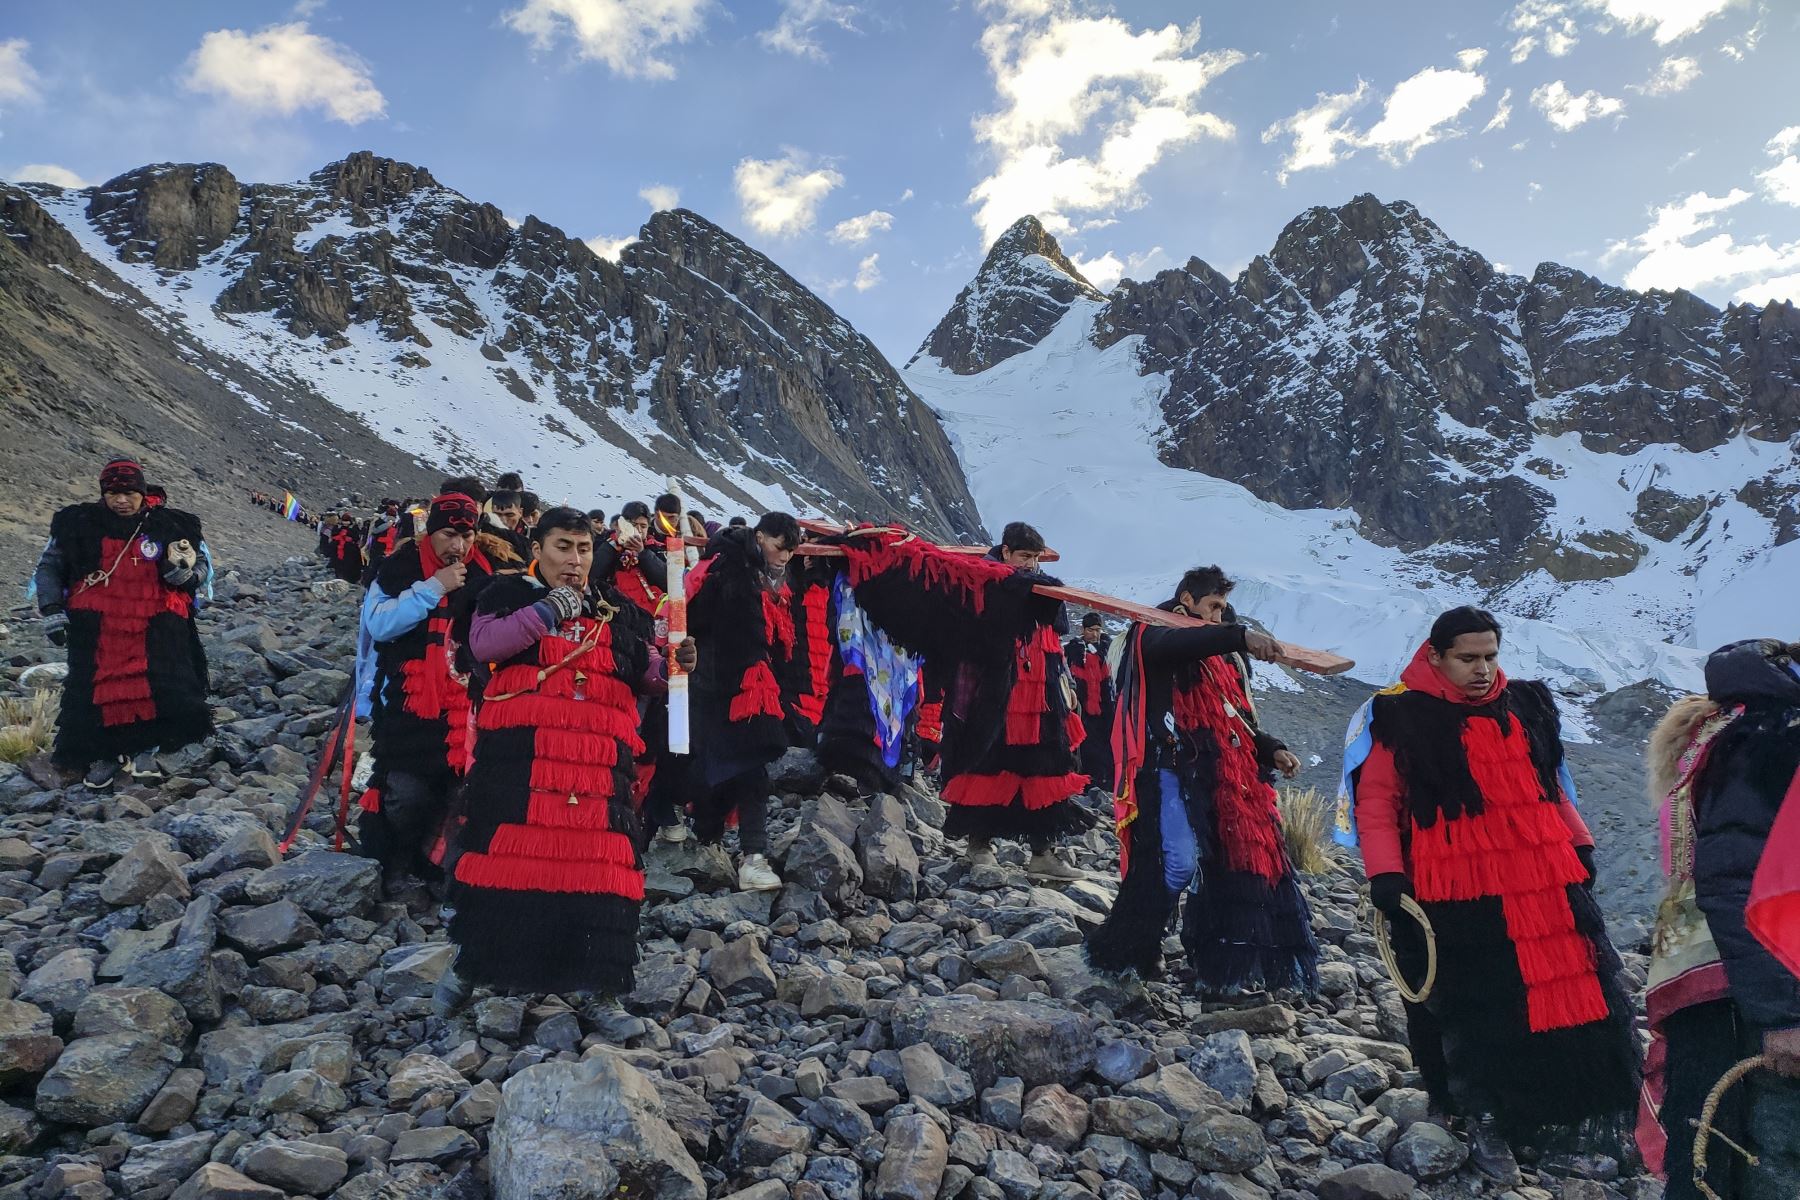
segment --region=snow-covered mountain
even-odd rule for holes
[[[660,492],[667,475],[684,476],[697,507],[718,514],[775,507],[907,522],[944,537],[979,536],[980,520],[941,425],[868,340],[769,259],[703,218],[683,210],[655,213],[616,264],[533,216],[519,224],[439,183],[426,169],[361,152],[290,185],[242,184],[221,164],[162,164],[133,170],[93,189],[0,185],[0,220],[25,278],[53,290],[57,273],[88,291],[24,308],[24,320],[54,330],[57,304],[104,302],[160,329],[202,375],[232,382],[247,443],[278,442],[283,458],[217,464],[242,487],[289,486],[304,498],[326,504],[353,487],[367,498],[454,470],[518,470],[547,501],[609,506]],[[22,327],[13,350],[26,369],[53,379],[59,374]],[[324,407],[363,432],[309,440]],[[108,412],[131,409],[129,380],[115,379],[97,399]],[[381,456],[391,446],[415,471],[403,480]],[[49,408],[74,406],[78,396],[51,394]]]
[[[908,366],[905,378],[947,421],[984,516],[992,527],[1015,516],[1035,521],[1060,549],[1071,578],[1158,600],[1183,566],[1218,560],[1245,580],[1242,607],[1288,637],[1351,653],[1367,679],[1391,679],[1435,613],[1453,602],[1484,602],[1508,616],[1514,665],[1578,688],[1612,688],[1649,677],[1691,685],[1699,652],[1735,637],[1792,633],[1793,596],[1800,582],[1800,316],[1792,304],[1717,310],[1687,293],[1634,293],[1551,263],[1527,279],[1499,271],[1407,205],[1368,197],[1302,214],[1233,281],[1200,261],[1098,294],[1032,217],[1010,229]]]

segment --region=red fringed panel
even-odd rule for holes
[[[946,803],[968,807],[989,807],[1009,805],[1017,801],[1030,812],[1046,808],[1082,791],[1088,783],[1088,776],[1077,773],[1055,776],[1023,776],[1010,771],[990,774],[965,774],[954,777],[945,786],[941,797]]]
[[[457,880],[465,885],[498,890],[610,895],[641,902],[644,897],[644,878],[642,872],[616,862],[565,861],[544,858],[502,857],[476,852],[467,852],[458,859],[455,872]],[[624,835],[611,835],[623,841]]]
[[[762,716],[781,719],[783,715],[779,686],[767,661],[759,661],[747,668],[738,693],[731,702],[728,715],[730,721],[739,722]]]
[[[921,740],[934,743],[941,742],[943,731],[942,717],[943,709],[942,702],[919,705],[916,730],[917,735]]]
[[[435,720],[445,715],[449,693],[456,691],[467,691],[451,680],[446,652],[450,632],[449,601],[447,595],[428,616],[425,646],[420,656],[406,660],[402,665],[404,708],[409,713],[424,720]]]
[[[479,727],[486,730],[546,726],[601,734],[631,741],[639,735],[634,695],[629,685],[613,676],[589,676],[582,685],[588,698],[582,702],[566,696],[533,692],[487,701],[481,709]],[[488,689],[489,696],[506,697],[510,695],[501,685],[504,677],[518,668],[510,668],[497,674]],[[528,684],[536,677],[535,669],[512,677]]]
[[[359,807],[363,812],[376,813],[381,811],[381,798],[379,790],[375,788],[365,790],[359,800]]]
[[[649,583],[639,566],[634,563],[630,567],[621,563],[614,576],[614,585],[624,597],[652,617],[656,615],[664,594],[662,590]]]
[[[1483,796],[1484,811],[1412,830],[1411,849],[1414,885],[1422,901],[1451,902],[1499,896],[1526,990],[1530,1028],[1537,1033],[1606,1019],[1607,1006],[1589,941],[1577,931],[1566,888],[1586,879],[1567,828],[1555,806],[1547,804],[1523,724],[1514,720],[1507,735],[1493,718],[1472,717],[1464,723],[1463,742],[1472,775]]]
[[[803,634],[807,653],[807,690],[798,697],[797,706],[799,713],[815,726],[821,721],[830,684],[830,666],[833,650],[833,642],[829,622],[830,589],[825,585],[816,584],[806,589],[802,599],[804,626]]]
[[[1071,749],[1078,749],[1088,736],[1086,726],[1079,713],[1071,712],[1065,715],[1065,734]]]
[[[928,542],[899,532],[865,537],[847,538],[844,542],[852,586],[857,587],[874,577],[893,570],[902,570],[927,589],[961,597],[979,617],[985,606],[987,585],[1012,576],[1013,569],[1002,564],[967,555],[951,555]]]
[[[1008,696],[1005,739],[1008,745],[1036,745],[1042,741],[1042,718],[1049,708],[1050,667],[1052,663],[1052,647],[1059,655],[1060,645],[1053,629],[1041,625],[1029,636],[1022,640],[1015,653],[1015,673]]]
[[[1105,661],[1090,649],[1082,657],[1081,662],[1070,666],[1071,675],[1077,681],[1083,712],[1089,716],[1100,716],[1103,709],[1102,703],[1107,670]]]
[[[1227,866],[1230,870],[1254,874],[1272,884],[1281,878],[1287,867],[1274,790],[1261,778],[1253,733],[1242,715],[1247,709],[1240,677],[1227,658],[1217,657],[1200,660],[1197,686],[1176,689],[1173,702],[1178,728],[1204,731],[1218,749],[1214,801],[1217,824]]]
[[[796,637],[787,584],[776,591],[764,591],[762,595],[762,611],[767,640],[771,653],[781,660],[789,659],[793,652]]]
[[[184,594],[163,587],[156,561],[142,556],[138,540],[103,538],[99,561],[117,565],[107,583],[97,586],[77,585],[68,602],[69,609],[96,612],[100,619],[93,684],[93,700],[105,728],[155,720],[157,713],[148,678],[147,636],[150,619],[167,612],[187,613],[192,601]]]

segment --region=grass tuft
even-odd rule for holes
[[[1319,794],[1317,787],[1303,789],[1286,787],[1279,790],[1278,806],[1289,855],[1297,871],[1311,875],[1325,874],[1339,867],[1339,850],[1333,838],[1335,823],[1335,804]]]
[[[0,697],[0,762],[19,763],[49,748],[54,737],[61,693],[53,689],[36,691],[28,697]]]

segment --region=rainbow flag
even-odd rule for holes
[[[284,492],[283,516],[290,521],[298,521],[300,517],[300,505],[297,499],[289,492]]]

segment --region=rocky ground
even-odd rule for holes
[[[305,560],[222,578],[219,602],[203,615],[220,730],[213,743],[168,756],[162,786],[60,787],[41,761],[0,769],[0,1166],[0,1200],[119,1196],[203,1200],[397,1196],[793,1200],[1301,1200],[1655,1200],[1661,1189],[1597,1154],[1540,1161],[1499,1180],[1477,1169],[1462,1138],[1430,1118],[1404,1043],[1402,1009],[1356,916],[1357,878],[1346,870],[1306,880],[1323,949],[1321,998],[1232,1009],[1201,1005],[1171,984],[1129,989],[1085,971],[1079,940],[1109,904],[1116,846],[1101,828],[1070,849],[1093,880],[1051,890],[1025,879],[1022,847],[1002,847],[1001,866],[970,873],[940,836],[941,804],[925,790],[871,798],[794,754],[779,769],[774,853],[789,884],[780,894],[736,895],[702,855],[660,845],[652,858],[638,988],[617,1008],[559,996],[481,996],[450,1021],[433,1016],[429,994],[451,955],[438,912],[424,893],[384,897],[374,863],[329,850],[329,802],[283,862],[275,842],[347,677],[355,629],[354,598]],[[5,648],[0,694],[18,693],[48,650],[23,626]]]

